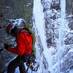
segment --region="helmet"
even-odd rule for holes
[[[9,34],[13,28],[14,30],[15,25],[14,25],[10,23],[9,23],[6,28],[6,30]]]
[[[25,21],[24,19],[20,18],[18,19],[9,19],[10,22],[18,28],[23,28],[24,27],[26,22]]]

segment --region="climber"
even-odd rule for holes
[[[10,34],[16,38],[16,40],[17,46],[13,48],[13,46],[11,49],[10,45],[6,44],[4,44],[5,49],[13,53],[18,55],[15,59],[10,62],[7,69],[7,73],[14,73],[17,66],[19,66],[20,73],[25,73],[24,61],[25,62],[29,61],[27,62],[29,63],[33,62],[35,57],[34,56],[32,51],[34,50],[32,50],[33,46],[33,38],[32,34],[26,27],[22,28],[18,28],[14,25],[10,23],[10,24],[7,25],[6,30],[8,34]],[[31,70],[33,68],[31,64]]]

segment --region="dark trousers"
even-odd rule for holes
[[[20,73],[26,73],[24,65],[24,62],[28,61],[29,57],[21,57],[20,56],[16,57],[13,61],[10,62],[7,69],[7,73],[14,73],[16,68],[17,68],[18,65],[19,67]]]

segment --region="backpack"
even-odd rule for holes
[[[28,33],[32,35],[32,41],[33,39],[32,44],[32,56],[36,57],[35,56],[36,50],[35,48],[35,44],[36,38],[35,37],[35,33],[30,30],[30,29],[26,27],[22,28],[28,32]],[[28,42],[30,42],[29,40]]]

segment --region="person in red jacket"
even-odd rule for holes
[[[9,33],[16,38],[16,40],[17,46],[13,48],[11,48],[8,44],[4,44],[6,50],[7,50],[18,55],[15,59],[10,62],[7,69],[7,73],[14,73],[17,66],[19,66],[20,73],[25,73],[24,62],[28,62],[26,61],[31,62],[31,59],[30,59],[32,55],[32,48],[33,38],[31,32],[25,28],[23,29],[19,29],[15,26],[13,24],[9,24],[6,29],[7,31],[7,33]]]

